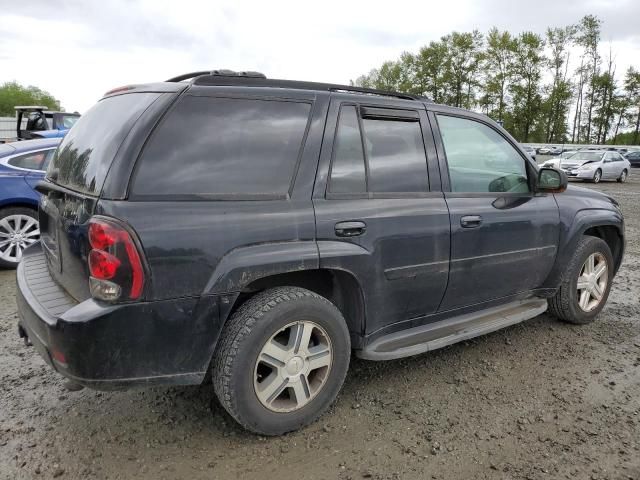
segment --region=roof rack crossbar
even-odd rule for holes
[[[232,77],[236,78],[240,77],[245,78],[261,78],[266,79],[266,76],[262,73],[254,71],[242,71],[238,72],[226,69],[216,69],[218,70],[203,71],[191,72],[168,79],[166,82],[178,82],[202,76],[209,76]]]
[[[284,88],[292,88],[306,90],[319,90],[335,92],[357,93],[393,97],[402,99],[428,102],[432,102],[428,97],[399,92],[344,85],[291,80],[269,79],[263,76],[233,75],[221,75],[216,73],[212,74],[208,72],[197,74],[186,74],[192,76],[181,79],[193,78],[192,83],[196,85],[223,86],[246,86],[261,87]],[[174,78],[180,78],[184,76]]]

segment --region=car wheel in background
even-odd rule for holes
[[[317,419],[335,399],[342,385],[348,369],[351,353],[349,332],[342,314],[329,300],[313,292],[297,287],[278,287],[258,293],[241,306],[227,322],[219,340],[212,371],[214,389],[221,404],[236,421],[248,430],[265,435],[279,435],[305,426]]]
[[[619,178],[616,180],[620,183],[624,183],[626,181],[628,173],[626,169],[624,169],[621,173]]]
[[[562,320],[576,324],[584,324],[592,322],[606,303],[609,294],[614,273],[614,263],[610,249],[606,242],[599,238],[585,235],[579,242],[572,258],[568,264],[560,287],[553,298],[548,300],[550,313]]]
[[[600,169],[597,169],[595,173],[593,179],[592,178],[593,183],[599,183],[601,179],[602,173]]]
[[[16,268],[21,259],[23,250],[40,239],[40,234],[36,211],[28,208],[18,207],[5,208],[0,210],[0,267],[9,268]]]

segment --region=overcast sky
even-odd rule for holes
[[[527,29],[543,34],[547,26],[561,26],[576,22],[587,13],[597,14],[603,21],[603,54],[611,44],[620,74],[630,65],[640,66],[640,0],[490,0],[386,1],[378,6],[375,1],[355,2],[326,0],[318,2],[291,1],[161,0],[0,0],[0,83],[13,80],[45,89],[59,99],[66,110],[84,112],[109,89],[126,84],[163,80],[188,71],[221,68],[261,71],[269,77],[345,83],[387,60],[394,59],[403,51],[416,51],[419,47],[452,31],[488,30],[492,25],[516,33]]]

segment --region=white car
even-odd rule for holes
[[[625,182],[628,176],[630,169],[630,162],[615,151],[580,151],[568,158],[560,158],[559,168],[566,172],[569,178],[577,178],[597,183],[603,180],[616,180],[619,182]]]

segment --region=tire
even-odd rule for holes
[[[22,251],[27,247],[39,239],[39,230],[37,212],[29,208],[19,207],[8,207],[0,210],[0,268],[16,268],[22,256]],[[13,242],[15,233],[16,227],[23,227],[17,232],[21,235],[19,242]]]
[[[213,361],[212,374],[215,393],[225,410],[243,427],[258,434],[273,436],[299,429],[315,421],[334,401],[344,381],[348,369],[351,351],[349,332],[341,312],[327,299],[306,289],[295,287],[279,287],[264,291],[247,300],[229,319],[220,337]],[[300,328],[312,328],[311,340],[304,349],[302,344],[295,348],[296,356],[288,360],[284,356],[279,368],[271,367],[271,361],[263,362],[263,358],[275,358],[264,355],[264,349],[271,348],[274,342],[286,350],[284,343],[290,345]],[[296,368],[311,369],[309,357],[300,352],[324,350],[329,345],[329,357],[323,356],[323,362],[331,362],[328,366],[308,371],[308,378]],[[269,379],[286,387],[270,391]],[[298,401],[298,391],[302,392],[302,402]],[[294,350],[287,350],[286,355],[292,355]],[[290,375],[287,379],[282,380],[282,375]],[[267,398],[265,391],[273,393]]]
[[[564,321],[575,324],[586,324],[592,322],[602,309],[606,303],[610,290],[613,277],[614,261],[609,246],[600,238],[588,236],[584,236],[579,242],[571,259],[568,264],[560,286],[554,297],[548,300],[550,313]],[[595,306],[587,311],[580,306],[581,295],[578,289],[578,281],[587,260],[592,255],[599,257],[606,262],[607,271],[603,276],[607,282],[602,291],[601,298]]]
[[[622,183],[626,182],[626,181],[628,174],[627,170],[625,169],[624,169],[617,180],[617,182]]]
[[[601,181],[602,172],[599,168],[594,174],[594,176],[592,180],[592,182],[597,184],[598,183]]]

